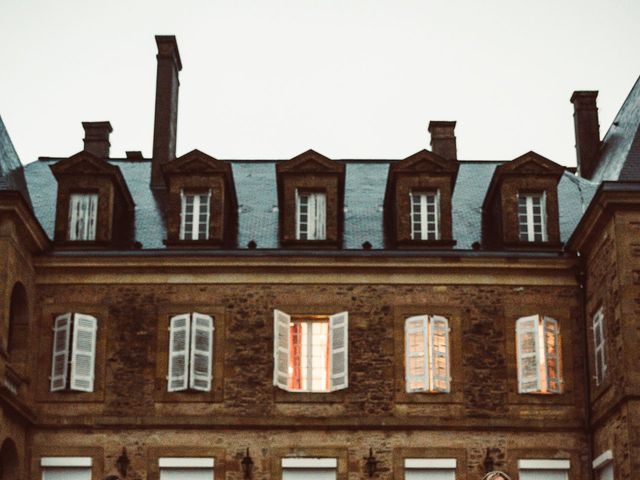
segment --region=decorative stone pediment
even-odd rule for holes
[[[540,175],[560,176],[564,171],[563,167],[548,159],[532,151],[530,151],[506,164],[502,165],[496,169],[496,174]]]
[[[404,173],[423,172],[444,174],[453,173],[457,173],[459,166],[457,160],[449,160],[444,158],[439,155],[425,149],[420,151],[400,161],[392,164],[391,169],[394,173]]]
[[[164,175],[181,174],[226,173],[230,171],[230,165],[223,161],[219,160],[196,149],[164,165],[163,169]]]
[[[345,169],[344,164],[339,163],[311,149],[285,162],[277,163],[276,168],[278,173],[342,173]]]
[[[117,175],[121,172],[119,168],[110,164],[103,159],[101,159],[89,152],[85,151],[81,151],[66,159],[62,160],[51,166],[51,170],[56,178],[60,175],[74,174],[87,175],[97,175],[101,174],[108,175]]]

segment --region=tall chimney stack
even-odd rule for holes
[[[457,160],[457,153],[456,138],[454,132],[456,124],[456,121],[430,121],[428,129],[431,135],[431,148],[433,152],[447,159],[453,160]]]
[[[110,150],[110,142],[109,138],[110,134],[113,130],[109,121],[104,121],[100,122],[81,122],[85,132],[84,143],[84,150],[93,154],[100,158],[109,158]]]
[[[580,176],[586,179],[591,179],[598,164],[598,157],[600,145],[600,139],[598,113],[596,102],[598,91],[574,91],[570,100],[574,106],[574,122],[576,143],[575,144],[577,159],[578,172]]]
[[[158,49],[155,111],[153,151],[151,174],[151,188],[165,188],[164,179],[162,173],[162,165],[176,158],[176,139],[178,106],[179,72],[182,68],[181,61],[175,36],[155,36]]]

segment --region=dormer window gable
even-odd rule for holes
[[[164,165],[163,170],[167,187],[167,210],[166,214],[167,236],[165,243],[173,247],[199,247],[230,248],[235,247],[237,239],[238,206],[231,165],[227,162],[216,159],[198,150],[194,150]]]
[[[457,160],[446,159],[428,150],[423,150],[400,161],[391,164],[387,180],[384,203],[384,220],[386,244],[392,248],[449,248],[456,244],[452,234],[452,197],[459,167]]]
[[[58,183],[54,238],[57,247],[70,248],[105,247],[130,248],[134,245],[133,226],[135,205],[123,176],[120,168],[89,152],[83,151],[67,159],[58,162],[50,167]]]
[[[482,245],[488,249],[561,249],[559,225],[559,215],[557,185],[564,171],[563,167],[534,152],[530,152],[496,168],[483,204]]]
[[[276,172],[278,192],[280,236],[281,246],[308,248],[339,248],[342,243],[344,208],[344,197],[345,165],[330,159],[312,150],[310,150],[287,161],[276,164]]]

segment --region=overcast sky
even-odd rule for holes
[[[217,158],[290,158],[311,147],[332,158],[403,158],[428,146],[427,124],[431,120],[455,120],[460,159],[511,159],[531,149],[563,165],[575,165],[573,110],[569,100],[573,90],[597,89],[602,136],[640,73],[640,0],[437,0],[202,0],[159,1],[105,0],[0,0],[0,113],[24,164],[43,156],[68,156],[82,149],[82,121],[110,120],[113,126],[111,156],[124,156],[124,150],[141,150],[148,157],[152,146],[156,64],[154,34],[176,34],[183,64],[179,102],[178,155],[197,148]]]

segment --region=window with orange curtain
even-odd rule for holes
[[[329,323],[326,317],[309,319],[309,318],[292,319],[290,326],[289,377],[289,390],[294,391],[323,392],[329,391],[330,387],[329,362]]]

